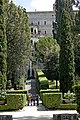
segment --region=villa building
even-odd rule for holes
[[[29,20],[30,30],[31,34],[31,38],[33,41],[33,43],[36,39],[37,41],[39,37],[52,36],[53,36],[53,22],[55,22],[55,12],[53,11],[37,11],[33,12],[27,12],[27,13]]]

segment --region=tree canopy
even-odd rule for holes
[[[7,61],[6,63],[7,57],[7,47],[6,34],[6,28],[5,24],[6,26],[5,15],[5,1],[4,0],[0,0],[0,89],[6,89],[6,83],[7,77],[6,79],[7,65]]]
[[[64,9],[63,8],[61,19],[61,30],[60,45],[60,58],[59,62],[60,66],[60,89],[63,93],[68,92],[68,90],[72,91],[72,87],[74,78],[74,58],[73,49],[73,45],[71,31],[71,17],[69,12]]]
[[[30,49],[30,33],[29,29],[27,13],[25,9],[19,6],[18,8],[12,1],[8,4],[7,13],[7,22],[6,26],[7,26],[6,32],[7,38],[7,77],[9,81],[10,79],[13,85],[16,84],[21,84],[20,80],[22,81],[22,85],[25,78],[26,71],[29,63]]]
[[[42,37],[44,38],[40,38],[38,42],[36,44],[36,55],[38,59],[42,64],[43,62],[43,68],[46,75],[48,79],[54,80],[52,79],[59,79],[57,77],[59,76],[55,74],[59,71],[58,70],[59,65],[58,67],[59,63],[58,64],[59,56],[59,52],[60,48],[56,40],[51,37]]]

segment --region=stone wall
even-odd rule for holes
[[[79,120],[78,115],[79,114],[53,114],[53,120]]]

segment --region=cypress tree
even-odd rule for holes
[[[79,77],[78,76],[80,77],[80,8],[77,14],[76,12],[75,20],[74,33],[74,47],[75,61],[75,76]],[[79,78],[78,77],[78,79],[79,79]]]
[[[7,56],[7,47],[6,34],[5,20],[5,8],[4,4],[5,6],[5,1],[4,0],[0,0],[0,89],[5,89],[6,87],[6,78],[7,80],[6,76],[7,66],[6,60]]]
[[[60,43],[60,39],[61,29],[61,20],[62,12],[63,8],[69,12],[71,16],[72,20],[73,18],[73,13],[72,6],[74,2],[74,0],[56,0],[56,16],[57,28],[56,27],[57,31],[57,39],[58,43]]]
[[[64,9],[62,10],[61,23],[61,29],[60,44],[60,89],[63,93],[68,92],[68,90],[72,91],[72,87],[74,79],[74,58],[73,49],[73,45],[71,33],[71,17],[69,13],[69,12]]]

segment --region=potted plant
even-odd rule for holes
[[[2,90],[0,92],[0,105],[1,105],[5,104],[6,100],[6,92]]]
[[[74,93],[70,93],[70,91],[68,91],[68,92],[64,94],[64,103],[74,103],[75,99],[75,94]]]

